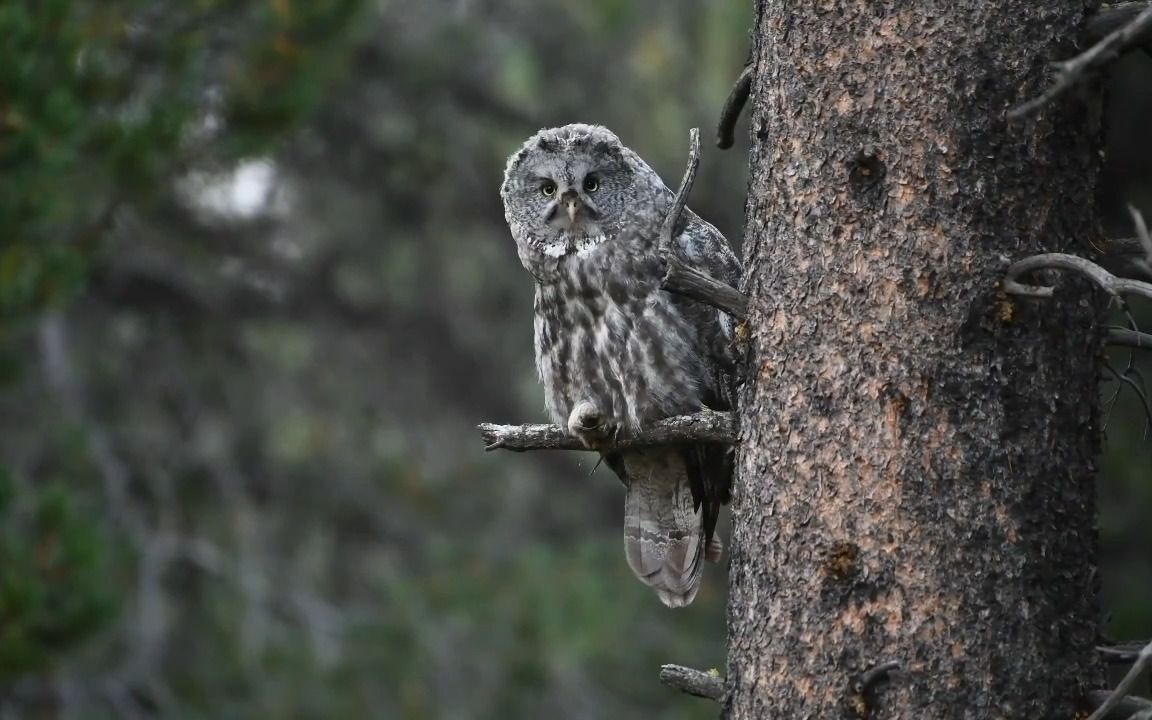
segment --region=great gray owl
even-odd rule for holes
[[[663,267],[659,253],[659,225],[674,196],[653,170],[605,127],[574,124],[539,131],[509,158],[501,191],[506,215],[522,265],[535,277],[535,358],[550,417],[594,448],[621,429],[636,431],[651,421],[707,408],[725,410],[733,408],[731,320],[718,310],[661,289]],[[708,445],[687,445],[604,452],[604,460],[626,485],[625,546],[629,567],[671,607],[687,606],[697,594],[703,558],[718,559],[721,545],[714,531],[720,504],[727,502],[733,461],[727,447]],[[742,269],[721,233],[687,209],[675,234],[681,257],[698,270],[736,286]]]

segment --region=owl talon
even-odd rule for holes
[[[714,533],[705,551],[705,559],[710,562],[717,563],[721,560],[723,554],[724,544],[718,532]]]
[[[595,449],[616,440],[619,430],[619,426],[609,420],[607,414],[598,409],[591,401],[584,400],[577,404],[570,414],[568,421],[568,429],[570,433],[579,438],[584,446],[590,449]]]

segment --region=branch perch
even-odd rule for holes
[[[596,451],[603,451],[694,442],[702,443],[735,444],[737,436],[736,420],[732,413],[705,411],[693,415],[677,416],[657,421],[635,435],[621,435],[609,444],[597,447]],[[477,426],[486,445],[486,451],[501,449],[516,451],[539,450],[589,450],[579,439],[560,426],[544,424],[504,425],[484,423]]]
[[[666,664],[661,667],[659,678],[664,685],[681,691],[694,696],[719,701],[724,697],[724,680],[717,675],[710,672],[703,672],[695,669],[673,664]]]
[[[1089,72],[1094,71],[1117,58],[1126,50],[1139,42],[1144,34],[1152,27],[1152,5],[1147,5],[1134,19],[1106,36],[1086,51],[1069,60],[1054,63],[1057,73],[1057,80],[1041,95],[1019,106],[1008,113],[1008,119],[1019,119],[1037,111],[1065,93],[1084,78]]]
[[[662,282],[662,289],[697,300],[727,313],[738,320],[747,318],[748,298],[738,290],[691,267],[679,258],[673,238],[676,227],[685,208],[687,197],[691,190],[699,164],[699,129],[693,128],[690,132],[690,147],[688,164],[672,205],[662,223],[659,241],[660,252],[665,265],[665,275]]]

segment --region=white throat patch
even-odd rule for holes
[[[549,257],[558,258],[569,254],[574,251],[577,257],[584,257],[607,239],[603,233],[595,233],[587,235],[569,236],[547,244],[543,248],[543,253]]]

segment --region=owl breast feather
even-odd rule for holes
[[[636,431],[651,420],[700,410],[707,373],[698,331],[678,300],[659,288],[659,265],[637,268],[635,263],[585,262],[571,257],[549,283],[537,284],[535,303],[535,344],[537,368],[545,391],[545,404],[554,422],[563,425],[575,404],[587,400],[609,416],[614,424]]]

